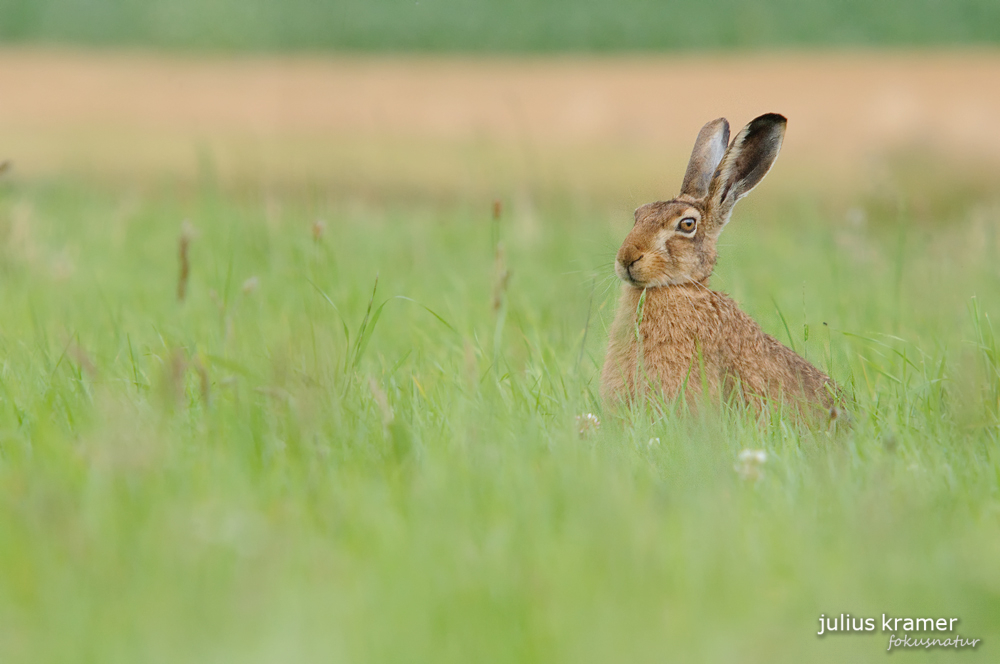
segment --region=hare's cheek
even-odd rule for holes
[[[651,257],[645,266],[643,267],[650,280],[658,280],[664,278],[671,278],[675,263],[672,258],[668,258],[662,254],[658,254]]]

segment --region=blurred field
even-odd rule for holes
[[[832,662],[881,660],[888,634],[816,636],[819,615],[959,617],[958,633],[983,640],[974,653],[931,650],[920,659],[993,661],[1000,636],[1000,355],[992,319],[1000,315],[1000,145],[990,122],[1000,111],[997,53],[445,61],[347,57],[224,59],[21,49],[0,52],[0,160],[11,159],[0,189],[0,662],[294,661],[565,662],[651,661]],[[829,372],[851,394],[854,425],[848,431],[804,431],[779,416],[763,425],[731,411],[662,417],[605,411],[595,387],[617,291],[610,263],[637,204],[675,194],[692,139],[703,121],[725,114],[737,126],[766,110],[790,117],[785,150],[761,188],[739,206],[724,239],[714,287],[730,292],[767,329]],[[760,482],[743,480],[733,467],[743,448],[765,449],[769,456]],[[185,300],[177,297],[182,237],[190,245]],[[591,411],[604,423],[595,434],[581,438],[575,417]]]
[[[718,0],[714,2],[638,0],[508,0],[502,3],[481,0],[288,0],[278,3],[261,0],[0,0],[0,39],[10,42],[78,43],[103,46],[139,45],[173,49],[260,51],[319,50],[397,52],[547,52],[694,51],[802,46],[903,46],[997,44],[1000,7],[992,0],[879,0]]]
[[[688,57],[516,59],[364,58],[167,58],[135,53],[105,54],[56,50],[8,49],[0,52],[0,86],[6,94],[0,109],[0,140],[20,171],[29,176],[76,174],[118,182],[172,177],[191,181],[208,168],[225,181],[284,184],[307,182],[344,193],[376,189],[384,196],[396,191],[466,195],[542,186],[618,198],[624,190],[635,194],[635,204],[664,193],[664,186],[680,177],[693,135],[705,120],[725,113],[737,123],[771,108],[790,117],[789,141],[782,158],[787,183],[825,188],[845,182],[858,186],[876,178],[886,156],[907,153],[956,162],[978,179],[977,168],[1000,161],[1000,134],[988,130],[1000,107],[1000,51],[879,55],[875,53]]]

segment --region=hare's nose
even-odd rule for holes
[[[631,277],[631,269],[637,262],[643,258],[644,254],[638,247],[631,243],[627,243],[621,247],[616,258],[622,269]]]
[[[634,277],[631,273],[631,267],[643,258],[644,254],[640,254],[633,258],[631,256],[622,261],[624,268],[629,277]]]
[[[640,254],[634,258],[629,258],[624,261],[623,262],[626,268],[626,269],[630,269],[632,265],[633,265],[643,258],[644,254]]]
[[[644,254],[639,254],[639,256],[631,260],[625,264],[625,272],[631,279],[635,279],[635,277],[632,273],[632,266],[639,262],[642,258]]]

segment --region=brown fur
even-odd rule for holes
[[[833,408],[835,386],[830,378],[765,332],[726,295],[709,290],[708,281],[716,262],[716,243],[736,203],[764,177],[779,152],[785,125],[783,116],[769,114],[751,121],[728,146],[728,124],[723,118],[707,124],[699,133],[680,195],[674,200],[643,205],[635,213],[636,224],[625,240],[616,258],[616,272],[624,283],[602,374],[602,395],[609,401],[631,401],[652,391],[669,400],[682,396],[691,404],[702,396],[742,399],[760,407],[766,399],[781,399],[801,409]]]

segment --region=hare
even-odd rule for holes
[[[780,399],[801,411],[821,408],[835,416],[835,385],[829,377],[767,333],[730,298],[707,287],[717,258],[716,245],[737,201],[751,191],[767,174],[780,151],[787,118],[777,114],[765,114],[748,123],[729,145],[729,124],[723,117],[706,124],[699,132],[678,198],[644,205],[635,211],[635,224],[617,254],[614,271],[624,283],[601,376],[601,393],[606,401],[628,402],[652,392],[669,400],[683,396],[689,403],[701,396],[739,400],[760,408],[767,399]]]

